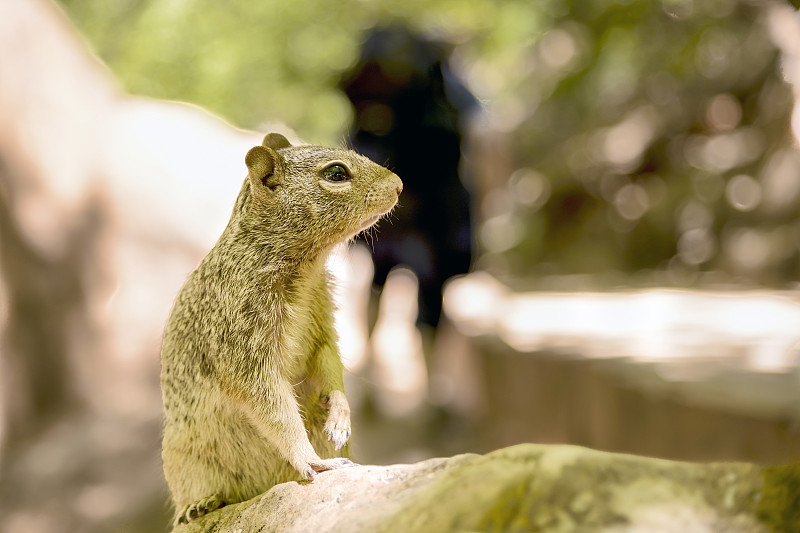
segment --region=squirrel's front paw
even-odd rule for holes
[[[325,423],[324,430],[330,442],[334,444],[335,450],[341,449],[346,443],[351,435],[350,410],[347,400],[343,392],[336,390],[331,393],[322,404],[329,409],[329,414]]]

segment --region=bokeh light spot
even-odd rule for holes
[[[635,184],[628,184],[619,189],[614,199],[614,204],[617,210],[622,217],[628,220],[637,220],[646,213],[650,205],[648,195],[645,189],[639,185]]]
[[[724,131],[733,129],[738,125],[742,117],[742,110],[738,100],[729,94],[719,94],[712,99],[709,104],[706,111],[706,118],[711,128],[720,131]]]
[[[705,262],[712,258],[716,248],[716,242],[714,237],[706,228],[696,228],[689,230],[682,234],[677,244],[679,255],[683,262],[690,265],[697,265]]]
[[[753,178],[747,175],[742,174],[734,177],[727,184],[725,193],[727,200],[731,206],[740,211],[745,212],[751,211],[757,207],[761,201],[762,195],[760,184]]]

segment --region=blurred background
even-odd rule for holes
[[[160,466],[159,354],[161,330],[182,282],[222,232],[244,175],[243,155],[269,131],[281,131],[296,141],[349,145],[396,171],[406,183],[400,205],[388,221],[330,257],[337,280],[338,324],[354,423],[354,452],[360,463],[405,462],[464,452],[484,452],[520,442],[571,443],[605,450],[687,460],[794,461],[800,457],[800,116],[793,115],[800,77],[800,20],[793,5],[781,0],[669,0],[515,1],[323,0],[213,2],[209,0],[4,0],[0,27],[0,532],[165,532],[171,512]]]

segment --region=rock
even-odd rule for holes
[[[800,465],[764,468],[748,463],[719,463],[695,464],[596,451],[576,446],[523,444],[482,455],[469,454],[433,459],[410,465],[361,466],[322,473],[311,483],[284,483],[247,502],[228,506],[183,526],[176,527],[173,533],[226,532],[445,532],[449,531],[644,532],[759,532],[800,531]]]

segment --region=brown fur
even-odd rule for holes
[[[282,135],[268,134],[262,146],[251,148],[246,157],[248,172],[229,223],[218,242],[192,274],[178,295],[164,333],[161,378],[166,417],[162,454],[166,478],[182,523],[224,505],[250,499],[276,484],[290,480],[313,479],[314,473],[347,465],[350,419],[342,381],[342,367],[333,326],[326,258],[333,246],[354,236],[392,209],[403,186],[397,175],[351,151],[313,146],[291,146]],[[338,164],[347,169],[351,179],[331,178],[329,166]]]

